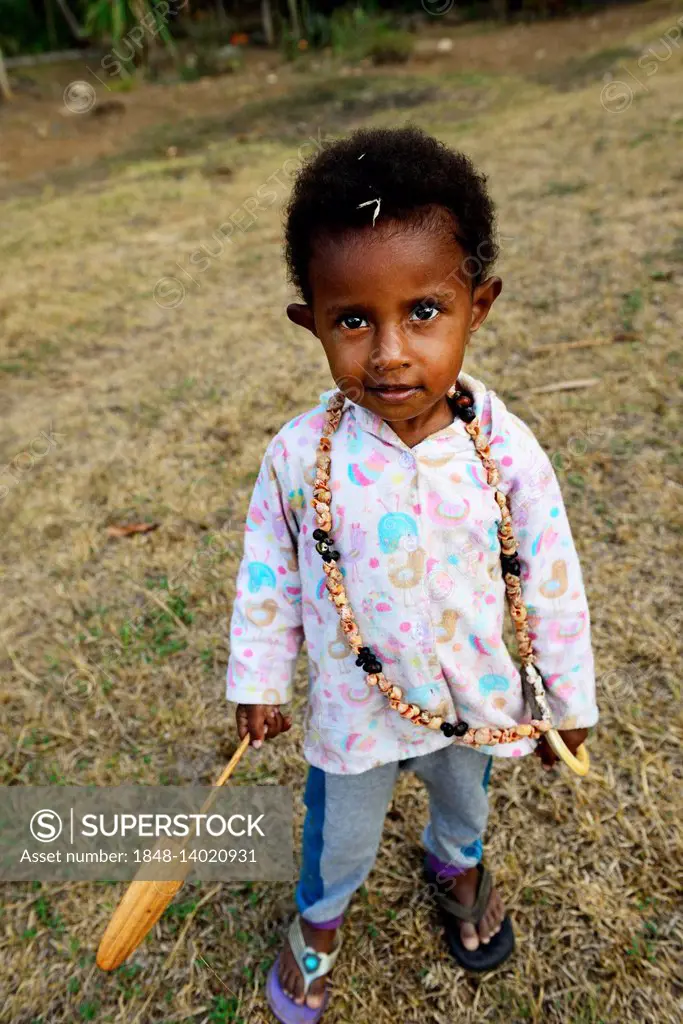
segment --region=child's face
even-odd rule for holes
[[[352,231],[341,237],[318,239],[310,266],[310,284],[314,298],[312,307],[296,303],[287,307],[290,320],[312,331],[323,344],[335,383],[351,400],[390,421],[398,432],[429,429],[452,420],[445,396],[460,371],[469,337],[483,322],[502,285],[498,278],[492,278],[472,288],[471,276],[476,267],[449,232],[414,228],[395,222],[381,223],[381,215],[375,228]]]

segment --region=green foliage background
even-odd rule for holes
[[[430,16],[418,0],[355,0],[296,0],[310,46],[331,46],[338,51],[355,32],[359,21],[372,16],[380,21],[380,27],[390,32],[398,15]],[[0,0],[0,45],[6,56],[68,48],[79,45],[68,25],[57,0]],[[124,34],[138,21],[136,10],[153,8],[160,0],[65,0],[76,20],[87,32],[82,44],[106,44]],[[463,18],[508,17],[543,17],[559,15],[581,8],[602,7],[617,0],[470,0],[458,1],[449,14]],[[223,0],[224,21],[236,30],[259,33],[261,21],[261,0]],[[217,17],[219,6],[215,0],[188,0],[182,17],[172,19],[171,31],[174,35],[183,33],[182,20],[203,15]],[[274,22],[279,28],[279,43],[285,47],[292,43],[288,0],[271,0]]]

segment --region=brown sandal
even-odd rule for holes
[[[463,922],[468,922],[476,926],[480,923],[485,913],[493,886],[492,875],[483,865],[478,864],[479,880],[474,906],[467,906],[437,890],[436,898],[440,908],[446,936],[452,955],[460,965],[467,970],[477,972],[489,971],[502,963],[510,957],[515,947],[514,933],[509,915],[505,916],[499,932],[494,935],[488,943],[481,943],[475,951],[468,950],[463,944],[460,934],[460,927]],[[438,876],[429,869],[425,869],[425,876],[430,883],[436,885]]]

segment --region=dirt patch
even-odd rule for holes
[[[171,154],[185,157],[227,142],[249,143],[264,142],[299,145],[304,138],[341,134],[376,113],[409,110],[456,94],[443,91],[433,80],[425,81],[413,76],[403,79],[379,72],[373,76],[369,74],[317,81],[315,87],[299,85],[271,99],[257,99],[245,102],[229,113],[204,114],[157,121],[134,133],[126,133],[124,142],[109,154],[93,159],[88,168],[86,189],[91,190],[107,179],[111,172],[142,161],[163,159]],[[48,184],[62,192],[83,187],[84,168],[74,163],[42,173],[41,177],[12,182],[0,187],[0,196],[36,194]],[[129,122],[127,112],[131,106],[117,109],[116,120],[103,126],[102,131],[116,137]],[[159,176],[182,178],[187,172],[186,168],[170,166],[159,170]],[[472,104],[480,100],[480,89],[459,87],[456,96],[462,102],[470,91]],[[205,172],[222,176],[210,163]],[[98,129],[91,123],[85,130],[95,133]]]

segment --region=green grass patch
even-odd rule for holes
[[[35,377],[42,367],[60,353],[60,348],[56,343],[49,341],[41,341],[32,349],[25,349],[13,354],[9,360],[0,362],[0,373],[14,376]]]
[[[165,598],[163,609],[156,604],[151,604],[134,619],[129,619],[122,623],[118,630],[118,636],[122,648],[121,655],[130,662],[141,660],[146,663],[159,662],[187,648],[188,643],[181,625],[190,626],[194,617],[188,607],[186,591],[182,588],[178,592]],[[162,581],[162,589],[167,591],[168,584],[165,576]],[[158,584],[151,582],[150,589]]]
[[[533,76],[534,80],[542,84],[551,86],[562,92],[583,88],[593,82],[601,82],[608,72],[614,72],[620,67],[639,56],[641,51],[631,46],[618,46],[597,51],[593,53],[572,58],[561,65],[545,69]]]
[[[92,1001],[83,1001],[78,1008],[79,1018],[84,1021],[91,1021],[97,1018],[100,1007],[99,1001],[96,1000]]]
[[[225,142],[226,137],[237,136],[300,145],[320,131],[324,137],[347,130],[349,126],[381,111],[410,109],[437,99],[442,91],[434,79],[367,74],[347,78],[331,77],[319,79],[294,88],[284,95],[251,101],[221,116],[194,117],[166,123],[147,129],[133,140],[130,149],[118,159],[127,163],[160,155],[172,144],[187,153],[205,148],[212,141]]]
[[[208,1020],[214,1024],[246,1024],[245,1019],[240,1015],[238,1015],[239,1005],[239,1000],[233,997],[228,997],[221,994],[214,997],[210,1014]]]
[[[623,294],[620,309],[620,315],[622,327],[628,331],[633,330],[633,323],[635,315],[642,310],[644,303],[642,289],[638,288]]]
[[[572,182],[550,181],[544,194],[547,196],[563,196],[572,195],[585,190],[588,186],[587,182]]]

